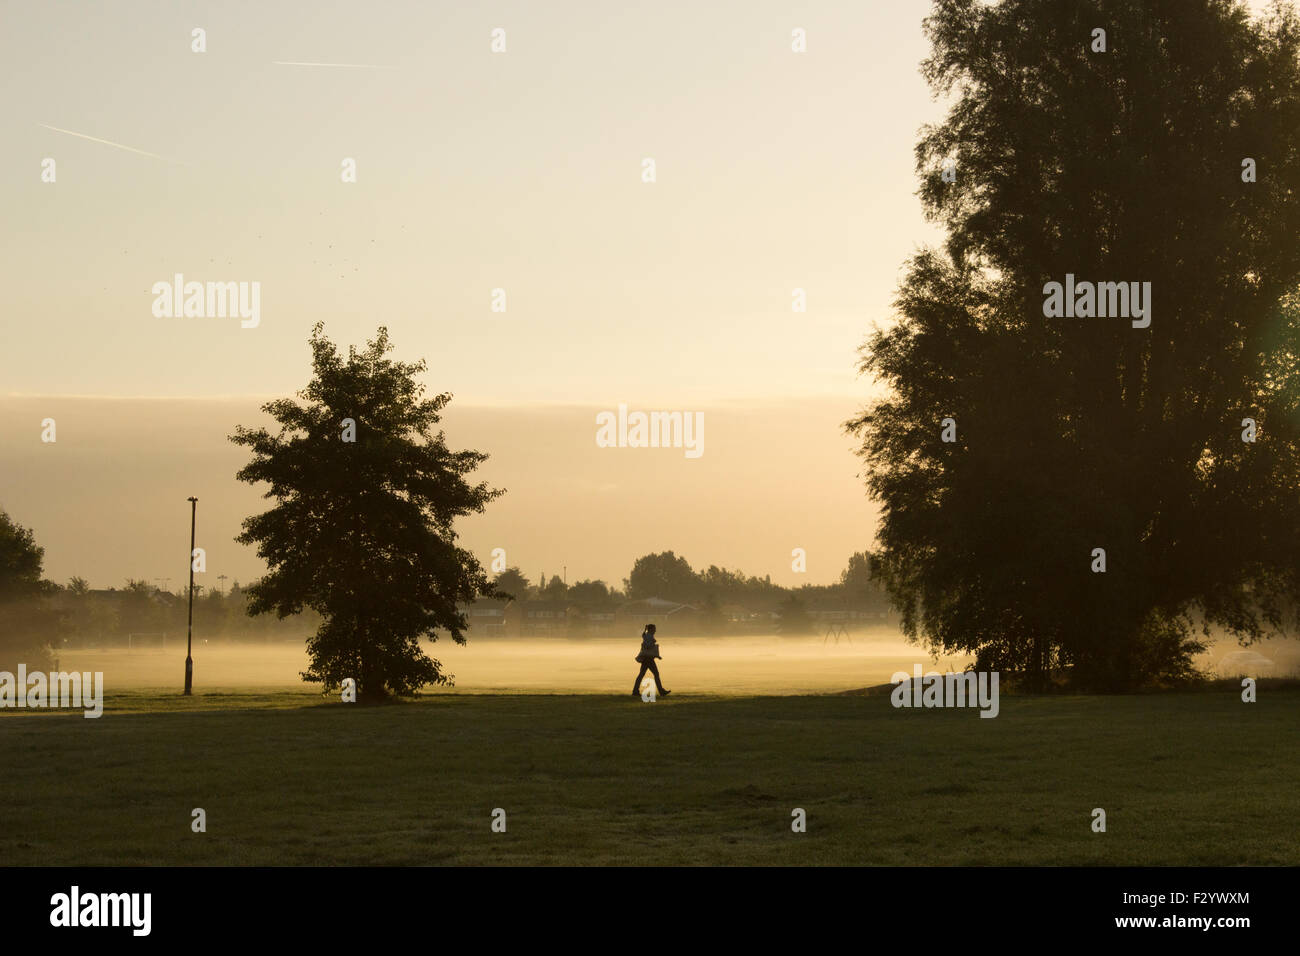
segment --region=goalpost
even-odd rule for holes
[[[834,642],[837,646],[842,636],[851,644],[853,643],[847,626],[841,622],[834,622],[829,627],[823,639],[824,646],[829,638],[834,637]]]
[[[145,651],[161,652],[165,650],[166,637],[168,632],[130,632],[128,636],[128,652]]]

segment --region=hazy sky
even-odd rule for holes
[[[572,406],[448,406],[444,423],[451,447],[475,447],[492,455],[477,474],[508,493],[460,526],[462,541],[487,566],[496,547],[533,579],[567,570],[568,581],[597,576],[618,585],[636,557],[652,551],[675,550],[698,568],[714,563],[788,584],[825,583],[837,577],[852,552],[869,546],[874,512],[857,477],[859,462],[851,453],[852,441],[833,426],[854,411],[853,399],[809,398],[764,407],[731,402],[704,408],[704,455],[689,460],[682,449],[598,448],[594,441],[596,408]],[[225,440],[238,424],[260,424],[257,402],[245,400],[187,400],[0,398],[0,506],[35,532],[46,553],[45,575],[62,583],[75,573],[98,587],[121,586],[125,578],[171,578],[168,588],[183,589],[189,543],[189,495],[199,497],[198,543],[208,554],[208,573],[197,582],[219,588],[218,574],[247,581],[263,570],[252,550],[233,543],[243,517],[266,508],[259,490],[235,481],[233,475],[248,459],[247,451]],[[57,421],[57,442],[39,442],[39,421],[48,415]],[[807,573],[791,571],[793,548],[807,551]]]
[[[920,125],[942,118],[916,68],[928,52],[920,26],[929,2],[526,2],[510,3],[0,3],[0,187],[3,191],[0,505],[38,533],[52,578],[83,574],[100,586],[175,573],[187,494],[199,495],[215,573],[247,578],[258,570],[253,554],[228,542],[259,499],[232,479],[243,455],[223,438],[267,397],[292,393],[308,379],[307,332],[320,319],[335,342],[360,343],[386,323],[401,359],[427,358],[429,387],[456,394],[445,425],[453,442],[493,454],[486,476],[511,492],[464,531],[481,556],[498,545],[527,570],[618,579],[636,555],[662,547],[787,582],[832,580],[851,552],[870,546],[874,524],[841,423],[868,394],[854,355],[874,321],[886,321],[906,256],[939,235],[920,215],[912,152]],[[595,449],[594,412],[617,407],[706,411],[706,455],[692,462],[669,450]],[[261,283],[260,325],[245,329],[237,318],[155,318],[151,287],[179,272],[188,280]],[[790,574],[790,548],[809,549],[808,575]],[[58,443],[42,445],[40,420],[57,418]],[[343,159],[356,159],[357,183],[341,183]],[[791,311],[793,288],[806,289],[807,313]],[[806,29],[807,53],[791,52],[793,29]],[[490,311],[492,289],[505,289],[507,312]],[[490,52],[493,28],[505,29],[506,53]],[[642,159],[656,161],[657,183],[642,183]],[[206,30],[206,53],[192,53],[193,29]],[[41,182],[44,159],[56,160],[56,182]]]
[[[732,3],[6,3],[0,51],[6,148],[0,158],[7,221],[0,247],[6,265],[3,388],[10,393],[177,396],[276,394],[302,385],[307,330],[319,319],[342,341],[359,341],[383,321],[404,353],[428,358],[431,380],[466,401],[669,402],[855,391],[854,352],[871,320],[886,317],[904,257],[933,234],[920,216],[911,152],[919,124],[938,115],[916,68],[926,51],[920,24],[927,2],[800,4]],[[249,330],[229,319],[155,319],[150,287],[180,272],[188,279],[261,282],[262,324]],[[51,130],[47,125],[167,157],[161,160]],[[274,61],[369,64],[389,69],[283,66]],[[806,29],[808,53],[791,53],[791,30]],[[506,289],[508,312],[491,313],[491,289]],[[340,182],[344,157],[357,160],[357,184]],[[57,183],[40,182],[41,159],[57,161]],[[494,27],[506,29],[507,53],[489,52]],[[808,312],[790,311],[794,287],[807,289]],[[190,52],[194,27],[206,29],[207,53]],[[658,182],[640,181],[645,157],[656,160]]]

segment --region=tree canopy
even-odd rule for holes
[[[50,645],[57,623],[57,619],[45,598],[53,586],[42,578],[44,549],[36,544],[33,531],[15,522],[6,511],[0,508],[0,670],[13,670],[20,662],[32,669],[44,668],[52,659]]]
[[[421,636],[435,641],[440,631],[463,645],[468,621],[457,605],[495,592],[474,554],[456,545],[455,519],[481,510],[502,492],[465,480],[488,456],[478,451],[450,451],[441,432],[432,432],[451,396],[447,392],[428,397],[417,377],[427,369],[423,361],[409,365],[386,357],[393,348],[383,327],[362,351],[351,346],[344,358],[318,323],[311,336],[313,378],[295,400],[281,399],[262,406],[280,429],[239,427],[230,440],[251,450],[253,460],[236,474],[240,481],[266,484],[272,509],[246,519],[238,542],[254,545],[271,570],[249,589],[249,614],[275,611],[281,618],[310,606],[322,616],[321,628],[308,641],[310,665],[303,678],[334,690],[347,678],[355,679],[359,701],[412,693],[423,686],[450,684],[453,678],[418,645]]]
[[[1229,0],[1061,3],[1057,0],[938,0],[925,25],[933,50],[922,70],[936,92],[951,97],[946,122],[924,129],[915,153],[924,207],[948,233],[944,249],[924,249],[911,259],[896,302],[897,322],[875,331],[863,348],[862,368],[889,391],[846,425],[861,438],[870,491],[883,508],[872,565],[902,613],[905,630],[940,650],[975,653],[978,666],[1022,673],[1039,686],[1059,671],[1084,687],[1119,688],[1185,676],[1198,649],[1192,628],[1219,625],[1247,642],[1283,625],[1282,610],[1300,585],[1300,284],[1300,23],[1289,6],[1256,20]],[[1047,317],[1048,282],[1149,282],[1147,327],[1123,317]],[[1247,418],[1259,427],[1255,441],[1243,441]]]

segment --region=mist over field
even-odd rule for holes
[[[882,627],[848,640],[763,635],[740,637],[664,637],[660,667],[665,686],[678,695],[708,694],[725,696],[831,694],[887,683],[896,671],[910,672],[917,663],[927,671],[962,670],[971,658],[946,655],[937,662],[924,650],[911,644],[894,628]],[[426,688],[424,693],[629,694],[639,666],[633,661],[638,645],[636,638],[473,638],[463,647],[446,640],[421,645],[456,678],[453,688]],[[195,692],[318,691],[319,685],[304,683],[297,675],[308,666],[304,643],[294,641],[248,644],[195,640]],[[58,656],[60,669],[103,672],[110,707],[114,691],[180,689],[185,653],[184,634],[161,649],[63,649]],[[1247,659],[1237,665],[1231,656],[1244,650],[1231,641],[1215,642],[1197,661],[1211,676],[1236,676],[1236,669],[1253,676],[1300,676],[1300,650],[1293,641],[1267,641],[1246,650]],[[1271,662],[1257,674],[1251,664],[1254,653]]]

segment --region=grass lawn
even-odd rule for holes
[[[115,694],[98,721],[74,712],[0,711],[0,863],[5,865],[298,864],[1099,864],[1300,864],[1300,687],[1263,681],[1258,703],[1244,704],[1231,684],[1208,691],[1101,697],[1002,697],[1000,717],[981,720],[976,710],[894,710],[887,696],[719,697],[679,695],[650,705],[629,697],[437,694],[406,703],[370,708],[327,701],[310,691],[223,695]],[[207,833],[191,833],[191,808],[207,810]],[[807,833],[791,833],[791,809],[807,810]],[[1107,811],[1107,833],[1089,829],[1095,806]],[[492,810],[506,810],[507,832],[491,832]]]

